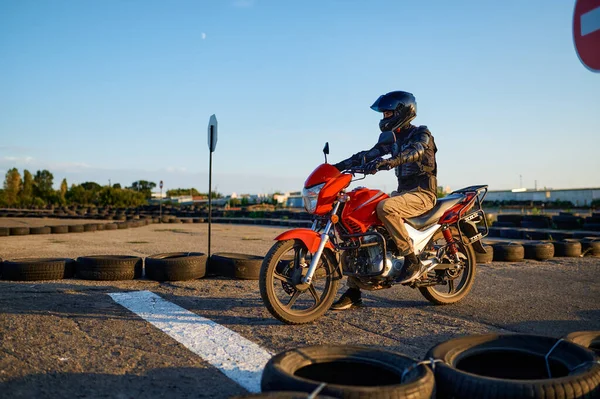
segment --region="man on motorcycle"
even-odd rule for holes
[[[393,91],[379,97],[370,108],[384,114],[378,126],[382,132],[393,131],[396,138],[394,145],[377,144],[368,151],[362,151],[333,166],[342,171],[354,166],[363,166],[367,173],[375,173],[380,170],[388,170],[394,168],[398,181],[398,189],[392,193],[390,198],[380,202],[377,207],[377,214],[391,236],[397,247],[397,256],[404,256],[404,265],[397,282],[404,284],[412,282],[420,276],[422,264],[413,251],[411,240],[405,227],[403,219],[419,216],[432,209],[436,202],[437,194],[437,165],[435,156],[437,149],[432,135],[426,126],[415,126],[410,123],[416,116],[416,100],[412,94],[404,91]],[[348,276],[348,289],[330,309],[341,310],[362,304],[361,293],[354,276]],[[391,154],[390,158],[383,160],[382,156]]]

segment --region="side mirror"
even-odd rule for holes
[[[378,144],[383,145],[387,145],[395,143],[396,139],[396,137],[393,131],[387,131],[381,133],[378,140]]]
[[[327,163],[327,156],[329,153],[329,145],[327,141],[323,149],[323,152],[325,156],[325,163]]]

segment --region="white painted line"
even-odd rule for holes
[[[229,329],[203,317],[197,315],[172,303],[149,291],[139,291],[137,292],[113,293],[109,294],[113,300],[131,311],[158,328],[215,367],[250,392],[259,393],[263,367],[273,355],[264,349]]]
[[[581,24],[581,37],[586,35],[594,32],[600,29],[600,6],[586,13],[581,15],[580,26]]]

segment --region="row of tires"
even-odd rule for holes
[[[149,280],[162,281],[181,281],[198,279],[208,276],[217,276],[250,280],[258,280],[263,257],[253,255],[236,253],[214,253],[208,259],[206,254],[199,252],[180,252],[151,255],[145,258],[126,255],[113,255],[83,256],[76,259],[68,258],[40,258],[5,260],[0,260],[0,276],[1,280],[22,281],[35,281],[68,279],[74,277],[87,280],[99,280],[110,281],[139,279],[144,277]]]
[[[133,219],[128,221],[108,223],[90,223],[74,225],[64,225],[33,227],[22,226],[12,227],[0,227],[0,236],[16,236],[46,234],[58,234],[88,232],[123,229],[139,227],[154,223],[184,224],[199,223],[204,223],[208,220],[201,218],[180,218],[163,216],[162,218],[142,218],[137,220]],[[266,225],[270,225],[288,227],[310,227],[312,223],[308,221],[296,220],[262,219],[243,218],[212,218],[212,222],[216,223],[227,224]]]
[[[318,345],[291,349],[277,354],[270,359],[264,367],[261,379],[261,393],[241,396],[235,398],[361,398],[405,398],[418,399],[422,398],[501,399],[515,398],[566,399],[600,397],[600,331],[576,331],[560,339],[543,336],[524,334],[494,334],[463,336],[439,343],[429,350],[422,361],[392,351],[351,345]]]
[[[583,217],[572,213],[561,212],[557,215],[552,216],[548,215],[532,215],[510,214],[497,214],[497,221],[493,226],[500,227],[513,227],[536,228],[552,228],[570,230],[576,230],[580,229],[589,230],[600,231],[600,213],[593,213],[592,216]]]
[[[568,238],[582,238],[590,236],[600,236],[600,233],[593,231],[575,230],[567,231],[563,231],[552,229],[512,228],[514,227],[495,227],[494,226],[488,228],[488,236],[493,237],[515,239],[540,240],[558,240]]]
[[[558,241],[532,241],[519,243],[513,242],[499,242],[483,245],[486,250],[486,254],[476,253],[476,257],[477,263],[488,263],[493,261],[506,262],[519,262],[525,259],[531,259],[541,261],[550,259],[554,257],[576,257],[589,256],[600,257],[600,239],[595,237],[580,239],[566,239]]]

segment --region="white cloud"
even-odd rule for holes
[[[174,167],[170,166],[166,168],[167,173],[168,172],[187,172],[187,168],[185,167]]]
[[[204,32],[202,32],[201,35],[202,40],[205,40],[206,38],[206,33]]]
[[[4,161],[12,162],[20,164],[24,164],[22,163],[29,164],[33,159],[33,157],[29,156],[23,157],[5,156],[1,159]]]

